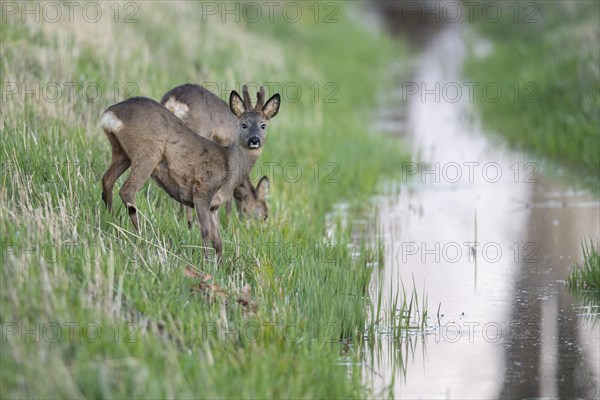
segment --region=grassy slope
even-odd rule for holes
[[[56,102],[9,96],[2,102],[0,153],[2,163],[0,207],[2,258],[0,318],[3,325],[0,353],[0,397],[250,397],[363,397],[359,368],[354,375],[340,362],[338,338],[352,336],[365,325],[365,287],[371,275],[363,257],[353,261],[346,246],[348,231],[338,238],[338,246],[323,252],[314,249],[324,245],[324,213],[340,199],[364,199],[374,190],[379,174],[392,173],[402,160],[399,144],[372,133],[369,124],[384,68],[396,50],[385,38],[372,37],[339,11],[337,24],[315,24],[307,9],[301,22],[292,24],[279,20],[269,26],[229,22],[221,25],[218,17],[202,22],[199,5],[190,1],[174,4],[142,2],[134,24],[113,23],[109,17],[92,24],[79,19],[57,23],[23,23],[12,17],[0,25],[3,81],[27,85],[73,82],[95,82],[104,90],[97,102],[87,102],[79,89],[71,101],[65,94]],[[233,221],[224,232],[226,260],[221,268],[200,264],[199,229],[189,230],[172,201],[151,182],[136,197],[142,217],[142,234],[136,237],[121,202],[110,215],[101,207],[99,178],[109,162],[109,145],[98,127],[98,117],[106,106],[124,97],[126,88],[138,87],[137,93],[158,99],[167,89],[186,81],[224,83],[227,89],[218,93],[224,98],[237,82],[298,82],[304,90],[299,102],[285,102],[271,127],[262,162],[298,163],[303,176],[296,184],[284,179],[282,168],[272,170],[271,218],[265,226]],[[210,274],[225,294],[211,303],[204,294],[189,291],[199,280],[184,277],[183,269],[189,265]],[[316,101],[308,85],[337,84],[337,103],[324,103],[325,90]],[[245,284],[251,285],[255,312],[237,303]],[[335,162],[335,183],[324,180],[326,162]],[[93,340],[96,322],[103,329],[97,341]],[[311,167],[317,162],[322,171],[317,180]],[[24,329],[32,329],[37,335],[22,335]],[[120,88],[115,98],[114,83]]]
[[[494,50],[490,56],[483,58],[472,57],[467,67],[468,76],[479,83],[497,82],[503,90],[503,95],[498,103],[486,102],[481,96],[477,102],[490,129],[505,136],[510,142],[527,148],[569,167],[576,173],[600,178],[600,63],[600,50],[597,43],[600,33],[600,2],[584,0],[580,1],[554,1],[520,2],[519,23],[515,23],[515,2],[495,3],[504,5],[503,16],[498,22],[487,22],[481,18],[474,24],[477,34],[482,34],[493,42]],[[514,85],[516,81],[521,89],[516,99]]]

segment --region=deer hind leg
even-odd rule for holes
[[[116,180],[131,166],[131,161],[118,141],[112,132],[105,132],[112,146],[112,158],[111,163],[107,170],[102,177],[102,199],[109,211],[112,209],[112,191]]]
[[[158,161],[150,160],[146,160],[142,163],[136,164],[132,164],[130,174],[121,188],[119,193],[123,202],[127,208],[131,220],[137,232],[139,232],[139,225],[136,208],[134,202],[135,195],[151,175],[155,167],[158,163]]]

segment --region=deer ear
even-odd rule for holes
[[[280,96],[279,94],[275,94],[268,100],[262,109],[262,110],[267,118],[270,119],[274,117],[278,113],[280,105]]]
[[[230,109],[235,116],[239,118],[245,111],[245,109],[244,102],[240,96],[236,91],[232,91],[230,95],[229,103]]]
[[[267,176],[263,176],[259,181],[256,188],[257,192],[257,198],[260,200],[265,200],[269,194],[270,186],[269,180]]]

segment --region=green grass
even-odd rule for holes
[[[0,120],[0,237],[2,252],[0,299],[1,344],[0,349],[0,398],[64,397],[109,398],[201,397],[206,398],[362,398],[369,395],[362,383],[359,363],[341,363],[339,338],[360,339],[369,314],[367,286],[371,275],[368,251],[355,260],[348,247],[352,224],[341,230],[333,245],[325,237],[325,214],[341,199],[360,207],[374,190],[381,176],[394,176],[407,158],[399,142],[373,132],[372,121],[388,64],[401,50],[387,38],[374,35],[346,16],[344,4],[340,4],[337,23],[314,23],[306,7],[301,22],[288,23],[279,17],[271,24],[221,22],[219,16],[204,22],[199,3],[181,2],[176,4],[141,2],[134,24],[114,23],[108,3],[102,3],[107,17],[96,23],[64,19],[57,23],[21,22],[19,14],[0,24],[2,82],[15,82],[21,91],[14,95],[4,86]],[[297,102],[284,101],[270,127],[265,150],[257,168],[257,177],[271,169],[270,219],[264,224],[233,220],[223,229],[224,261],[220,267],[204,263],[198,227],[190,230],[174,202],[153,183],[147,183],[135,198],[141,215],[141,234],[136,235],[116,193],[124,179],[116,183],[114,212],[104,210],[99,179],[109,162],[110,148],[97,123],[104,108],[132,93],[157,98],[172,87],[185,82],[221,84],[221,98],[244,82],[276,82],[275,91],[292,82],[303,90]],[[23,89],[46,88],[55,81],[64,89],[57,102],[22,93]],[[81,91],[81,85],[92,82],[103,90],[101,95]],[[187,267],[213,278],[206,281],[184,274]],[[64,88],[67,82],[81,83],[71,99]],[[303,175],[294,182],[290,165],[299,167]]]
[[[589,310],[588,312],[595,322],[600,316],[598,312],[600,308],[600,254],[597,247],[592,240],[582,242],[582,249],[584,259],[582,263],[575,263],[573,270],[566,280],[568,286],[578,300],[579,304]]]
[[[582,249],[584,257],[583,264],[576,263],[572,272],[567,279],[567,285],[573,288],[600,290],[600,255],[596,246],[595,246],[592,241],[582,243]]]
[[[503,6],[501,18],[496,21],[486,20],[479,15],[473,26],[475,36],[481,36],[490,41],[493,47],[491,54],[482,57],[472,54],[466,68],[468,78],[483,85],[487,83],[497,83],[502,90],[502,94],[497,102],[489,101],[479,94],[476,103],[489,130],[504,136],[514,145],[527,149],[567,167],[573,174],[590,176],[596,178],[600,177],[600,66],[600,50],[598,46],[598,38],[600,34],[600,2],[594,1],[558,1],[514,2],[493,2]]]

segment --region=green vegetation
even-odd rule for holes
[[[101,3],[103,15],[99,22],[84,21],[78,8],[71,22],[67,9],[58,23],[8,14],[0,26],[3,87],[0,123],[0,237],[2,252],[0,296],[0,397],[174,398],[346,398],[367,396],[358,362],[341,362],[339,338],[360,339],[368,316],[369,251],[355,258],[348,247],[352,225],[336,221],[336,245],[326,235],[325,214],[339,200],[350,200],[357,206],[374,191],[380,175],[395,174],[404,158],[399,142],[373,132],[371,123],[386,67],[399,49],[387,39],[370,33],[346,16],[344,4],[322,11],[316,24],[308,2],[298,23],[286,22],[278,11],[271,23],[266,13],[260,23],[236,22],[234,16],[208,15],[197,2],[141,2],[137,8]],[[266,224],[231,220],[223,232],[225,259],[220,267],[203,263],[199,228],[189,229],[176,204],[153,183],[148,183],[137,196],[142,233],[136,235],[116,193],[124,178],[116,183],[114,212],[108,213],[100,200],[100,178],[109,162],[110,147],[98,125],[101,112],[109,105],[133,94],[159,98],[169,89],[184,82],[212,84],[222,98],[245,82],[273,82],[266,92],[282,91],[283,103],[279,115],[273,121],[256,176],[269,174],[272,182],[270,219]],[[336,23],[323,22],[335,10]],[[352,346],[345,359],[356,357]],[[133,12],[135,21],[124,19]]]
[[[597,320],[600,315],[597,310],[600,308],[600,256],[597,245],[591,240],[582,242],[582,248],[584,259],[582,264],[575,263],[573,271],[567,278],[567,285],[582,306],[589,308],[589,312],[593,320]]]
[[[493,48],[489,55],[473,53],[467,64],[467,77],[481,84],[496,83],[503,92],[498,97],[492,88],[487,99],[480,95],[476,101],[490,130],[502,134],[513,144],[524,147],[563,164],[576,174],[600,177],[600,68],[600,49],[597,44],[600,33],[600,1],[576,1],[558,0],[560,1],[493,2],[502,5],[502,17],[497,19],[491,12],[487,20],[480,15],[473,25],[475,36],[490,40]]]
[[[568,276],[567,283],[571,288],[600,290],[600,255],[597,248],[591,240],[589,243],[583,241],[582,246],[584,260],[582,264],[576,263],[573,272]]]

